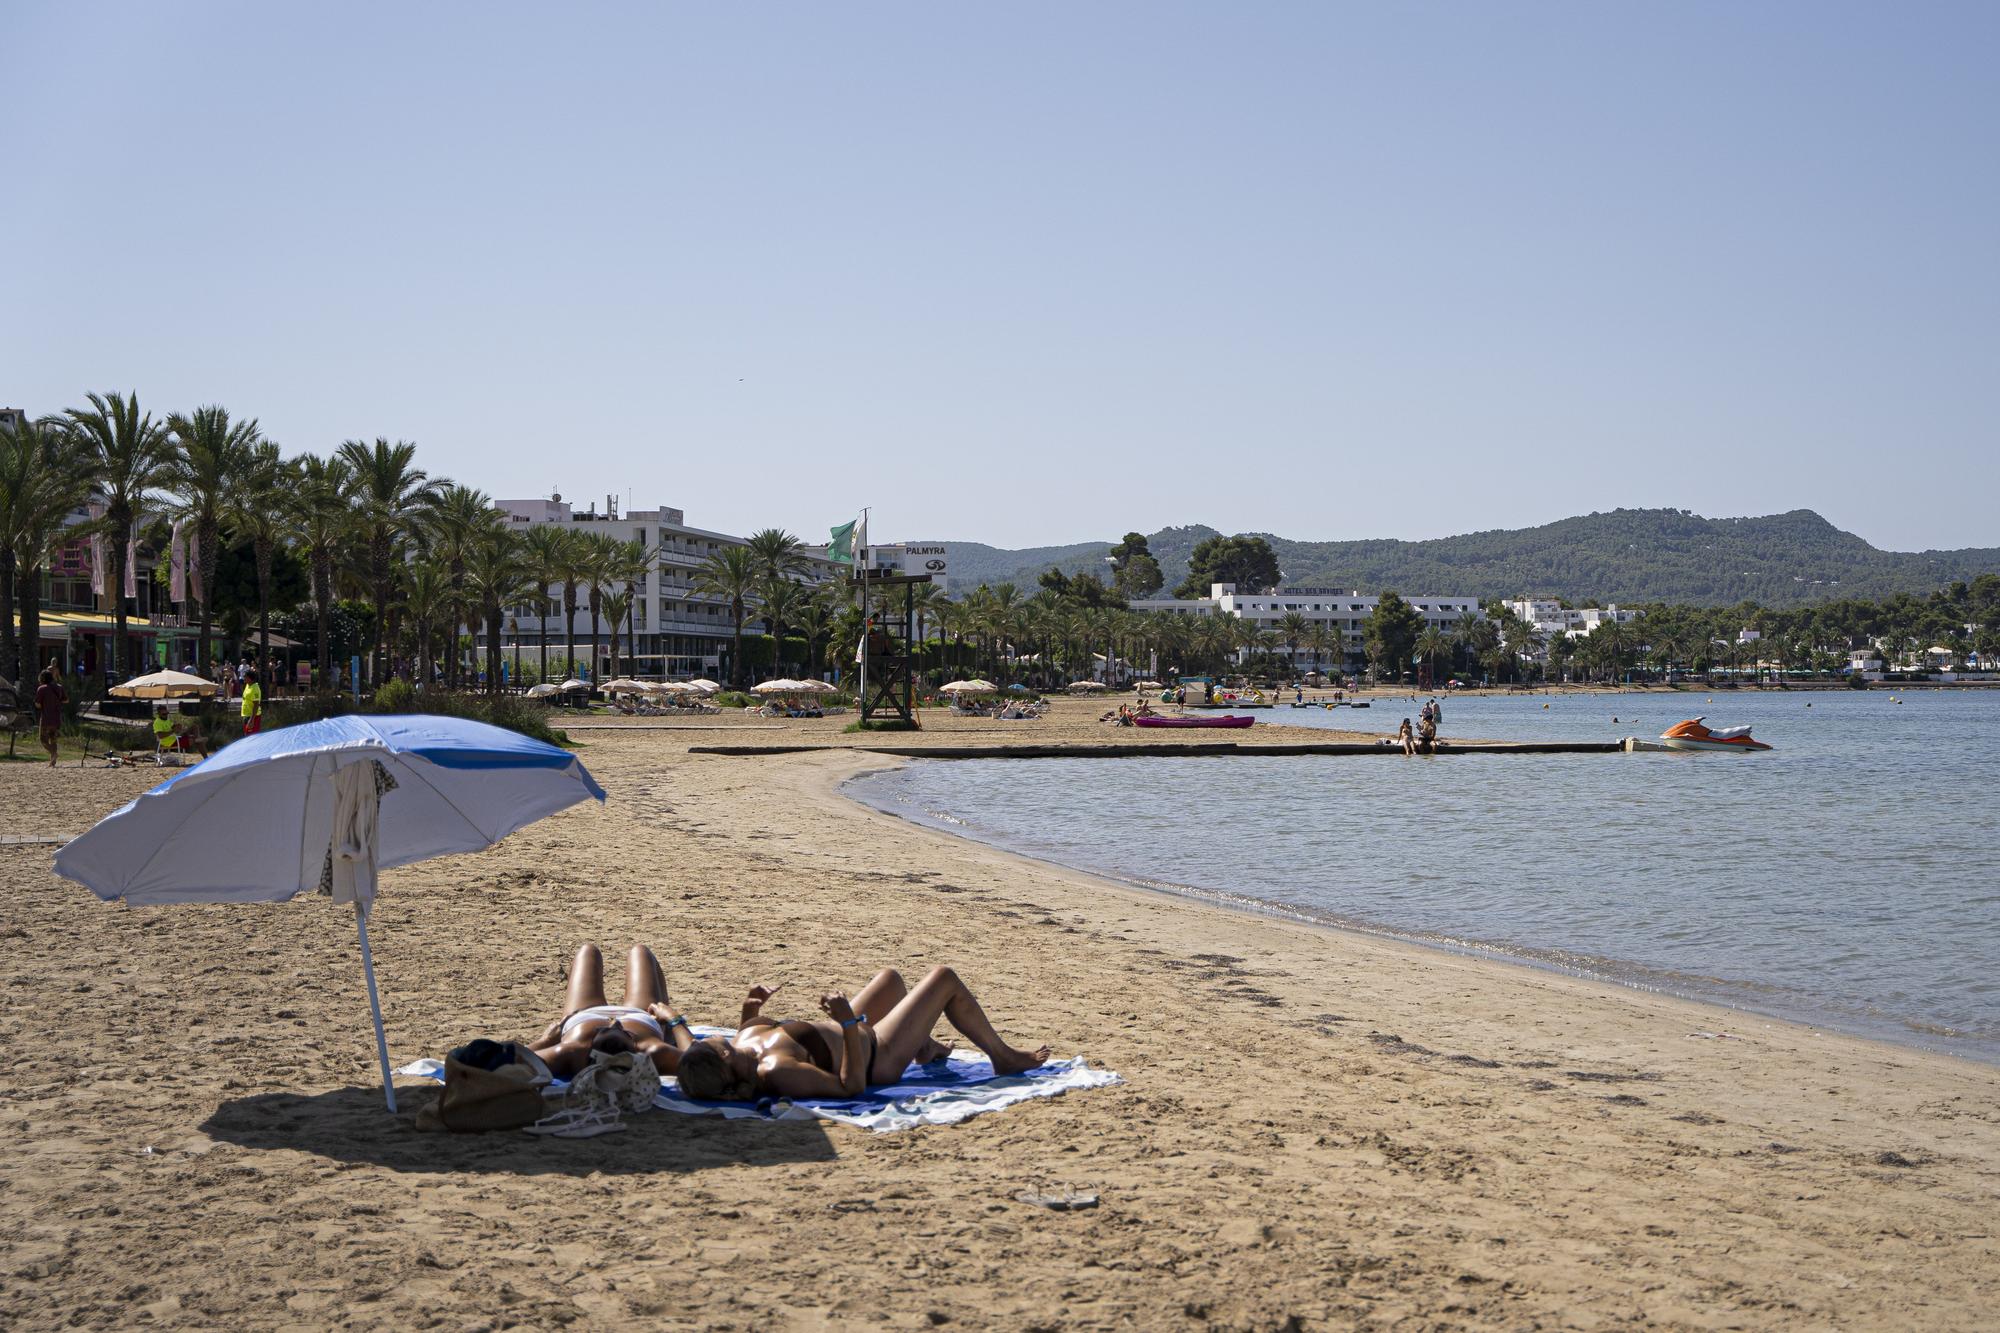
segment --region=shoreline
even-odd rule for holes
[[[835,1125],[648,1116],[604,1139],[422,1134],[409,1121],[434,1091],[405,1085],[403,1115],[383,1114],[351,914],[316,896],[269,906],[113,908],[50,874],[47,846],[0,845],[0,999],[17,1035],[12,1079],[0,1099],[0,1324],[422,1327],[455,1301],[518,1326],[1319,1328],[1601,1326],[1981,1329],[2000,1300],[2000,1071],[1955,1058],[1724,1012],[1689,1001],[1095,879],[859,805],[838,784],[890,759],[835,742],[826,753],[706,758],[669,733],[594,731],[578,753],[611,797],[529,825],[492,850],[385,871],[370,930],[393,1063],[541,1030],[561,1003],[564,965],[580,942],[658,949],[676,1001],[700,1022],[731,1014],[747,983],[778,983],[792,1013],[882,968],[957,967],[1004,1035],[1119,1072],[1126,1082],[940,1127],[874,1136]],[[157,781],[151,770],[0,768],[0,834],[85,825]],[[1017,1197],[1055,1189],[1097,1194],[1092,1211],[1052,1214]],[[1079,705],[1045,728],[1052,739],[1094,735]],[[932,732],[942,742],[1008,731],[969,721]],[[831,722],[785,729],[837,741]]]
[[[1932,1058],[2000,1074],[2000,1057],[1990,1060],[1730,1004],[1721,1001],[1597,975],[1483,941],[1454,941],[1338,917],[1299,905],[1263,899],[1241,892],[1166,881],[1151,881],[1037,855],[876,806],[850,790],[852,784],[879,773],[903,770],[917,757],[864,752],[881,762],[858,765],[848,774],[828,777],[827,795],[878,818],[968,845],[1101,891],[1135,894],[1239,917],[1279,921],[1328,933],[1352,944],[1388,946],[1455,958],[1472,964],[1562,978],[1593,988],[1605,998],[1640,996],[1689,1007],[1691,1020],[1703,1016],[1791,1028],[1799,1035],[1859,1042],[1899,1056]],[[1712,1021],[1704,1026],[1722,1028],[1729,1025]]]

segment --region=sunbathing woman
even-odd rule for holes
[[[648,946],[634,944],[629,956],[624,1005],[609,1005],[604,992],[602,955],[595,944],[580,947],[571,967],[563,1017],[551,1024],[530,1046],[559,1078],[569,1078],[586,1066],[594,1049],[610,1053],[633,1052],[649,1056],[662,1075],[675,1073],[682,1053],[694,1043],[687,1021],[672,1005],[661,966]]]
[[[1026,1053],[1007,1044],[995,1031],[972,994],[952,969],[938,966],[911,990],[895,970],[882,970],[853,1000],[837,992],[824,995],[818,1004],[826,1019],[768,1020],[761,1011],[776,988],[755,985],[747,995],[735,1041],[706,1037],[682,1051],[678,1068],[680,1089],[690,1097],[714,1100],[749,1100],[764,1096],[814,1098],[858,1096],[865,1088],[898,1082],[911,1063],[942,1059],[951,1049],[929,1035],[941,1015],[990,1058],[997,1073],[1013,1074],[1037,1067],[1050,1057],[1047,1045]]]

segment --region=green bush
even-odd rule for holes
[[[400,678],[393,678],[375,691],[370,711],[378,713],[400,713],[418,711],[415,706],[416,691],[409,682]]]
[[[759,697],[741,691],[727,690],[714,695],[712,702],[718,707],[739,709],[758,706],[762,701]]]

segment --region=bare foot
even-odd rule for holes
[[[950,1042],[941,1042],[933,1038],[928,1040],[926,1046],[920,1050],[916,1058],[917,1064],[930,1064],[946,1059],[955,1048],[955,1044]]]
[[[1012,1051],[1001,1057],[993,1057],[992,1061],[996,1074],[1003,1075],[1017,1074],[1040,1066],[1048,1060],[1052,1052],[1049,1046],[1043,1045],[1031,1053]]]

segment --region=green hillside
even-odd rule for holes
[[[1309,542],[1267,534],[1288,583],[1486,597],[1528,594],[1632,603],[1658,601],[1727,606],[1747,600],[1775,608],[1840,598],[1880,598],[1899,593],[1925,594],[1951,581],[2000,571],[2000,548],[1908,553],[1881,551],[1807,509],[1763,517],[1712,519],[1673,509],[1621,509],[1519,530],[1496,530],[1425,541],[1372,540]],[[1013,551],[975,543],[952,542],[952,580],[960,586],[1011,581],[1028,588],[1051,565],[1072,572],[1102,569],[1108,541]],[[1189,552],[1214,529],[1193,526],[1163,529],[1149,538],[1171,589],[1185,574]]]

